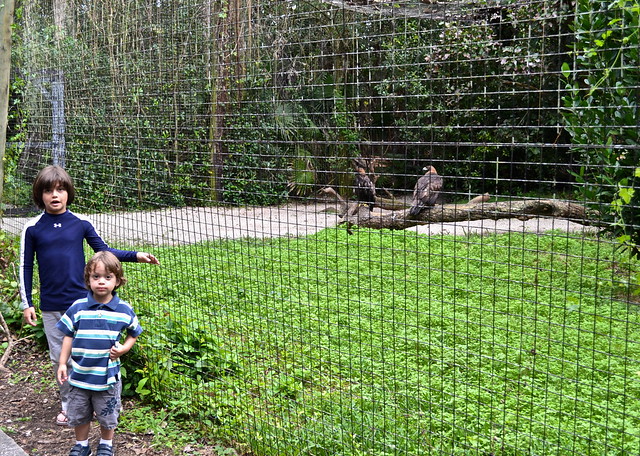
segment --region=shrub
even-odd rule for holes
[[[573,46],[573,64],[564,63],[562,68],[568,94],[564,98],[566,127],[573,139],[573,152],[580,166],[574,173],[578,184],[577,188],[581,197],[601,210],[606,229],[634,256],[640,258],[640,229],[640,193],[636,191],[640,177],[640,153],[637,128],[638,113],[637,69],[640,64],[638,34],[640,2],[634,1],[595,2],[579,0],[574,25],[576,40]]]

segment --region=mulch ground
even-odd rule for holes
[[[0,372],[0,428],[16,442],[28,454],[34,456],[67,456],[75,441],[72,428],[55,425],[55,418],[59,411],[59,400],[48,355],[32,344],[22,342],[15,347],[10,360],[7,364],[10,373]],[[151,434],[122,432],[117,429],[114,444],[117,456],[172,456],[176,454],[171,448],[159,448],[153,445]],[[218,454],[213,448],[181,449],[180,454],[211,456]],[[91,444],[94,449],[99,439],[99,428],[96,422],[91,433]],[[124,408],[135,407],[135,403],[124,401]]]

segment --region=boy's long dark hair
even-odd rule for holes
[[[68,193],[67,205],[71,205],[75,197],[75,188],[72,180],[68,173],[61,167],[57,165],[48,165],[39,172],[34,181],[32,190],[33,194],[33,201],[39,209],[44,209],[45,207],[43,199],[43,194],[45,190],[50,190],[57,186],[62,186]]]

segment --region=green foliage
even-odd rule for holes
[[[77,11],[78,33],[58,40],[54,38],[56,28],[46,23],[51,14],[37,9],[42,5],[29,4],[24,25],[25,42],[16,47],[24,80],[28,82],[16,123],[22,125],[24,138],[19,139],[22,145],[16,152],[23,165],[35,170],[52,161],[47,148],[36,144],[51,141],[51,124],[40,119],[51,119],[50,76],[58,71],[65,76],[66,89],[64,102],[66,153],[67,168],[78,186],[77,206],[92,210],[104,210],[197,204],[209,201],[211,164],[208,149],[209,117],[207,80],[200,72],[205,57],[199,51],[200,59],[193,58],[167,72],[157,71],[157,60],[173,59],[155,44],[143,53],[126,48],[136,42],[130,34],[136,34],[134,23],[140,19],[133,14],[124,14],[121,21],[112,22],[105,11],[91,6]],[[107,21],[109,32],[128,36],[119,52],[114,53],[106,35],[102,34],[93,41],[85,38],[93,34],[92,27],[105,25]],[[196,12],[181,8],[185,21],[199,21]],[[164,22],[168,18],[158,17],[157,21]],[[107,88],[104,80],[109,80],[111,85]]]
[[[233,395],[224,399],[229,389],[225,379],[238,371],[239,365],[233,352],[215,333],[211,333],[204,322],[200,321],[177,319],[171,314],[167,314],[162,317],[141,307],[138,314],[146,329],[129,356],[124,375],[123,390],[125,394],[136,395],[149,403],[158,404],[165,408],[167,416],[180,422],[191,421],[193,438],[204,433],[210,433],[212,427],[233,422],[236,410],[240,405]],[[221,437],[228,429],[223,426],[220,432]]]
[[[413,19],[398,23],[390,39],[379,44],[386,50],[378,75],[373,78],[385,112],[398,112],[402,115],[380,119],[386,128],[393,126],[399,140],[411,145],[399,165],[406,168],[408,159],[443,164],[440,172],[446,175],[463,177],[469,188],[459,189],[481,193],[512,194],[533,189],[539,192],[549,179],[548,168],[531,165],[537,163],[563,163],[566,158],[558,149],[522,146],[535,138],[549,142],[557,140],[557,102],[554,90],[558,80],[550,76],[556,69],[556,61],[544,56],[546,50],[559,46],[557,40],[548,37],[561,35],[566,27],[563,21],[567,4],[544,10],[534,3],[503,2],[499,8],[479,9],[473,21],[446,21],[435,26],[428,21]],[[523,36],[541,36],[536,40],[523,40]],[[416,146],[425,141],[439,145]],[[527,187],[527,180],[535,181],[534,185]]]
[[[169,359],[169,370],[200,381],[206,378],[215,378],[232,373],[237,370],[237,364],[222,342],[213,334],[208,333],[206,329],[199,328],[192,323],[169,320],[166,323],[166,331],[160,334],[157,340],[149,341],[150,346],[163,347]]]
[[[18,70],[12,73],[9,89],[9,106],[7,122],[7,141],[4,156],[4,183],[2,199],[6,203],[23,207],[32,204],[31,183],[26,181],[19,171],[19,164],[27,142],[29,140],[27,127],[29,114],[25,108],[24,104],[27,82]],[[21,6],[15,11],[17,22],[13,24],[12,45],[12,59],[11,63],[13,68],[21,68],[21,52],[22,48],[20,24],[19,20],[22,10]]]
[[[638,136],[638,101],[640,97],[637,86],[640,62],[639,30],[640,5],[639,1],[600,1],[596,2],[581,0],[578,4],[573,28],[577,38],[573,46],[572,55],[574,59],[572,64],[565,63],[562,67],[564,77],[567,82],[567,94],[564,98],[566,128],[572,134],[573,152],[580,167],[574,172],[581,197],[601,210],[608,231],[633,255],[640,259],[640,194],[637,190],[640,179],[640,152]]]
[[[290,193],[295,196],[306,196],[310,195],[317,181],[317,173],[315,167],[313,158],[308,151],[302,148],[297,148],[298,155],[292,159],[291,165],[292,175],[288,185]]]
[[[200,442],[206,442],[210,446],[211,436],[199,435],[198,430],[191,422],[177,419],[171,412],[164,408],[160,409],[142,405],[126,410],[121,414],[119,422],[119,430],[140,433],[151,433],[154,437],[154,446],[174,449],[175,454],[183,454],[187,451],[184,447],[188,447],[190,451],[197,451]],[[215,447],[216,455],[238,455],[236,451],[221,444]]]
[[[270,205],[279,204],[287,199],[287,158],[283,157],[280,149],[266,141],[262,142],[251,142],[234,144],[229,146],[229,158],[225,161],[224,172],[224,181],[223,200],[234,205]],[[243,132],[248,136],[261,135],[261,131],[249,128]]]
[[[158,402],[181,420],[193,415],[198,423],[210,423],[213,436],[248,443],[255,454],[378,454],[454,454],[539,455],[604,454],[615,448],[623,454],[640,445],[636,431],[640,418],[640,405],[624,399],[640,394],[633,361],[640,353],[632,341],[640,338],[640,314],[630,306],[630,277],[638,272],[638,264],[616,254],[613,245],[594,239],[580,239],[561,232],[456,237],[419,235],[359,229],[350,237],[344,229],[329,229],[302,239],[224,241],[162,250],[163,268],[154,271],[160,305],[143,298],[137,308],[147,331],[138,348],[138,394]],[[618,433],[610,432],[613,416]],[[610,424],[595,429],[593,422]]]
[[[493,9],[489,1],[474,5],[474,20],[437,22],[430,18],[389,17],[372,21],[348,9],[337,13],[330,4],[320,2],[255,4],[243,14],[253,11],[245,37],[224,33],[212,40],[212,30],[230,30],[227,6],[214,2],[204,21],[204,10],[189,2],[172,9],[152,8],[140,0],[130,1],[120,20],[114,21],[109,10],[90,2],[74,12],[73,32],[57,40],[49,2],[28,4],[23,36],[28,39],[18,47],[25,80],[31,81],[21,117],[31,145],[49,141],[51,107],[37,82],[53,67],[63,72],[68,89],[65,96],[67,163],[80,184],[78,205],[92,210],[210,204],[214,201],[257,205],[281,203],[289,191],[296,196],[308,196],[321,185],[333,185],[344,194],[353,181],[349,159],[355,156],[391,158],[380,185],[404,190],[414,186],[400,175],[418,174],[425,162],[438,161],[447,165],[439,171],[472,188],[448,189],[477,192],[492,191],[508,194],[531,190],[531,181],[548,181],[548,163],[563,162],[562,149],[523,145],[555,142],[557,134],[556,60],[562,41],[566,4],[542,9],[538,4],[509,1]],[[45,147],[18,151],[34,170],[52,159]],[[301,39],[300,34],[312,31],[313,39]],[[483,188],[497,175],[493,188]],[[251,46],[239,43],[250,36]]]
[[[42,348],[46,347],[46,338],[42,324],[42,319],[39,317],[37,326],[24,325],[23,320],[23,313],[20,307],[20,301],[18,285],[18,273],[17,273],[19,249],[19,239],[0,230],[0,311],[10,330],[15,331],[19,337],[26,337],[30,336],[37,341]]]
[[[0,301],[4,303],[10,302],[18,298],[18,281],[17,267],[19,248],[19,240],[3,231],[0,231]]]
[[[232,204],[269,205],[282,203],[287,199],[289,189],[299,195],[305,194],[314,188],[316,174],[314,169],[317,164],[310,152],[295,143],[304,139],[309,139],[318,133],[305,111],[291,103],[281,102],[271,106],[263,102],[244,109],[238,108],[240,114],[228,117],[229,126],[226,138],[230,141],[226,147],[226,156],[223,167],[223,200]],[[267,96],[262,93],[255,97]]]

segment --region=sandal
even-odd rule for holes
[[[68,419],[65,411],[62,411],[57,415],[56,420],[56,424],[60,426],[68,426]]]

